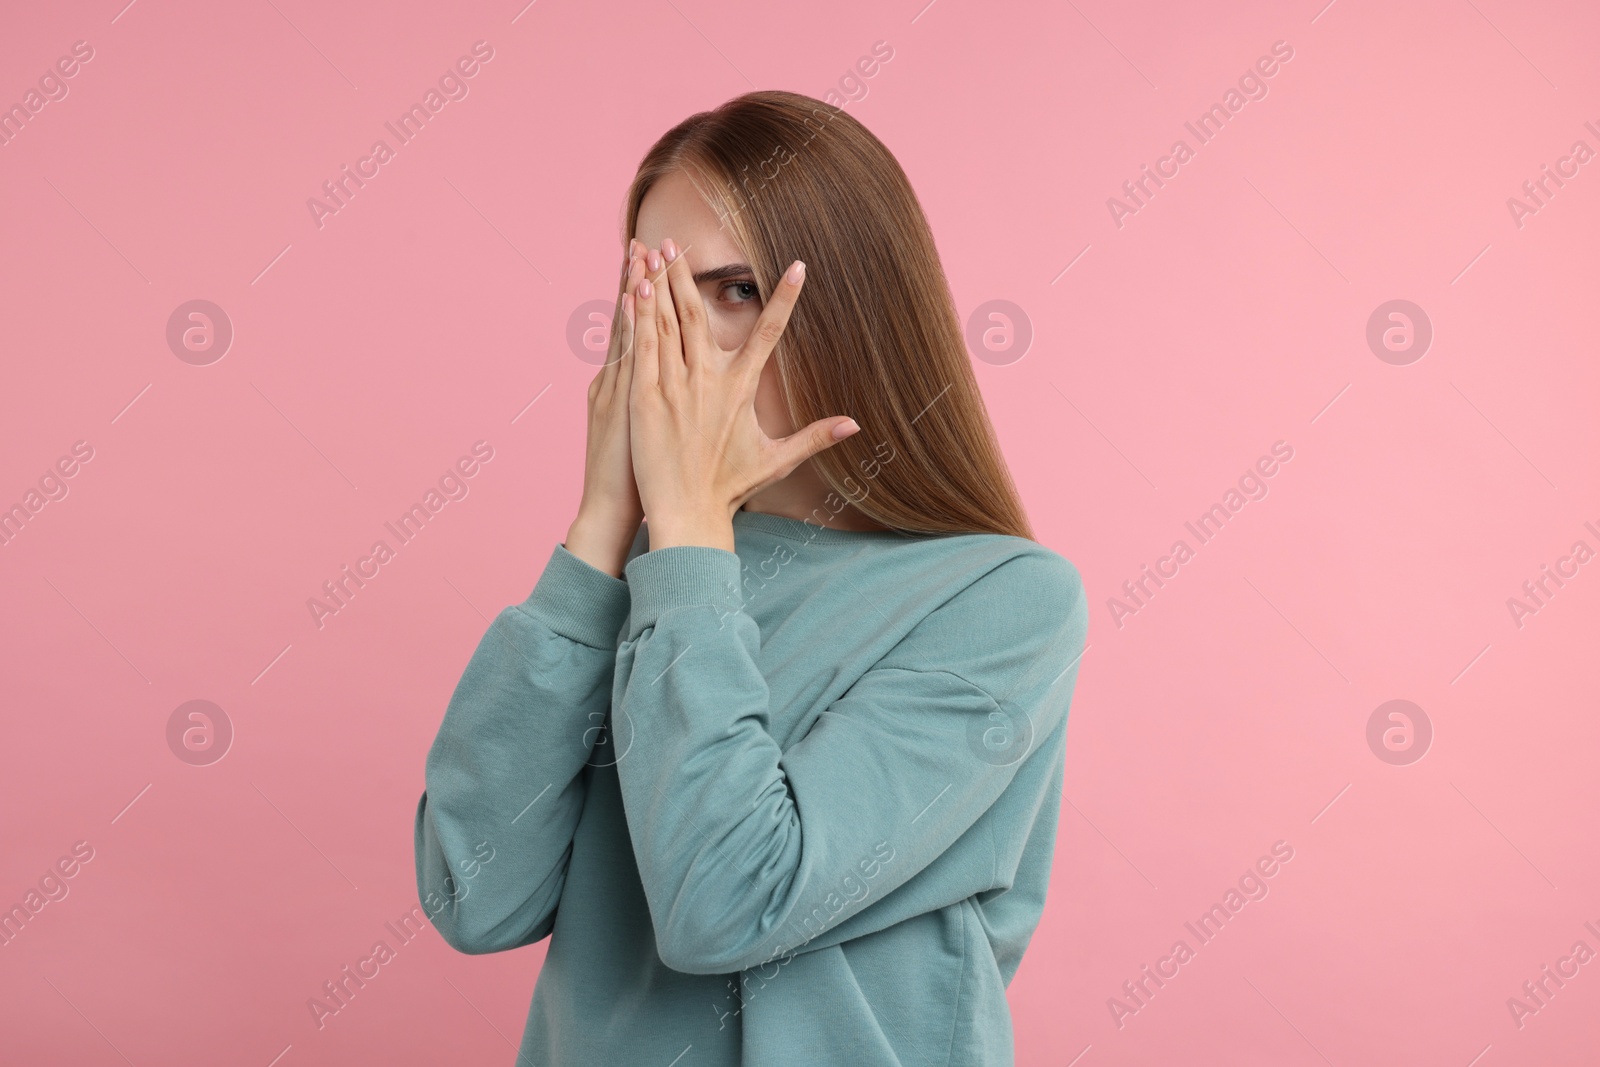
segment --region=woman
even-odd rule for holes
[[[685,120],[645,156],[627,199],[628,252],[609,360],[591,384],[584,491],[577,515],[525,602],[500,612],[464,671],[428,757],[415,831],[419,891],[432,922],[457,950],[485,954],[551,938],[520,1047],[526,1062],[542,1065],[1011,1064],[1012,1033],[1005,993],[1043,908],[1060,803],[1066,716],[1088,625],[1083,588],[1072,564],[1034,541],[988,422],[932,238],[905,175],[885,147],[851,117],[798,94],[758,91]]]

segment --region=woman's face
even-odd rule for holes
[[[651,250],[660,250],[663,239],[671,237],[687,260],[708,315],[708,323],[713,340],[723,351],[735,351],[746,341],[757,322],[762,306],[754,275],[730,233],[721,225],[718,217],[682,171],[676,171],[652,185],[640,205],[635,236]],[[758,424],[771,439],[786,436],[794,431],[783,401],[775,355],[763,367],[755,401]]]

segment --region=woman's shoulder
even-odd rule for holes
[[[1063,605],[1083,597],[1083,582],[1079,570],[1066,556],[1035,540],[1003,534],[974,533],[949,535],[920,542],[927,563],[959,581],[965,591],[970,588],[981,598],[995,598],[1014,603],[1042,602]]]
[[[942,643],[1033,646],[1066,633],[1069,640],[1086,634],[1088,613],[1084,584],[1078,568],[1065,556],[1047,546],[1025,538],[988,533],[950,535],[909,543],[896,549],[904,563],[903,579],[924,591],[921,607],[924,617],[917,627],[918,635]]]
[[[917,618],[878,666],[925,671],[936,670],[955,675],[995,697],[1009,693],[1029,700],[1035,695],[1031,681],[1052,682],[1080,657],[1086,646],[1089,612],[1081,574],[1068,558],[1045,545],[1023,538],[992,534],[960,534],[907,544],[894,550],[912,569],[901,574],[909,587],[902,602]]]

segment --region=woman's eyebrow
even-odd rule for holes
[[[695,273],[693,277],[694,284],[698,285],[708,281],[719,281],[737,278],[753,277],[753,272],[749,266],[741,263],[726,265]]]

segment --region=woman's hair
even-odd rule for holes
[[[695,184],[747,257],[764,303],[786,265],[799,258],[808,265],[806,284],[774,355],[789,413],[797,428],[839,413],[854,417],[862,430],[813,458],[825,482],[867,516],[892,529],[922,533],[994,533],[1034,538],[1000,449],[973,372],[953,302],[925,216],[902,169],[885,146],[852,116],[812,98],[788,92],[762,91],[735,97],[714,110],[695,114],[668,131],[645,155],[629,191],[623,241],[635,233],[641,203],[654,182],[680,169]]]

